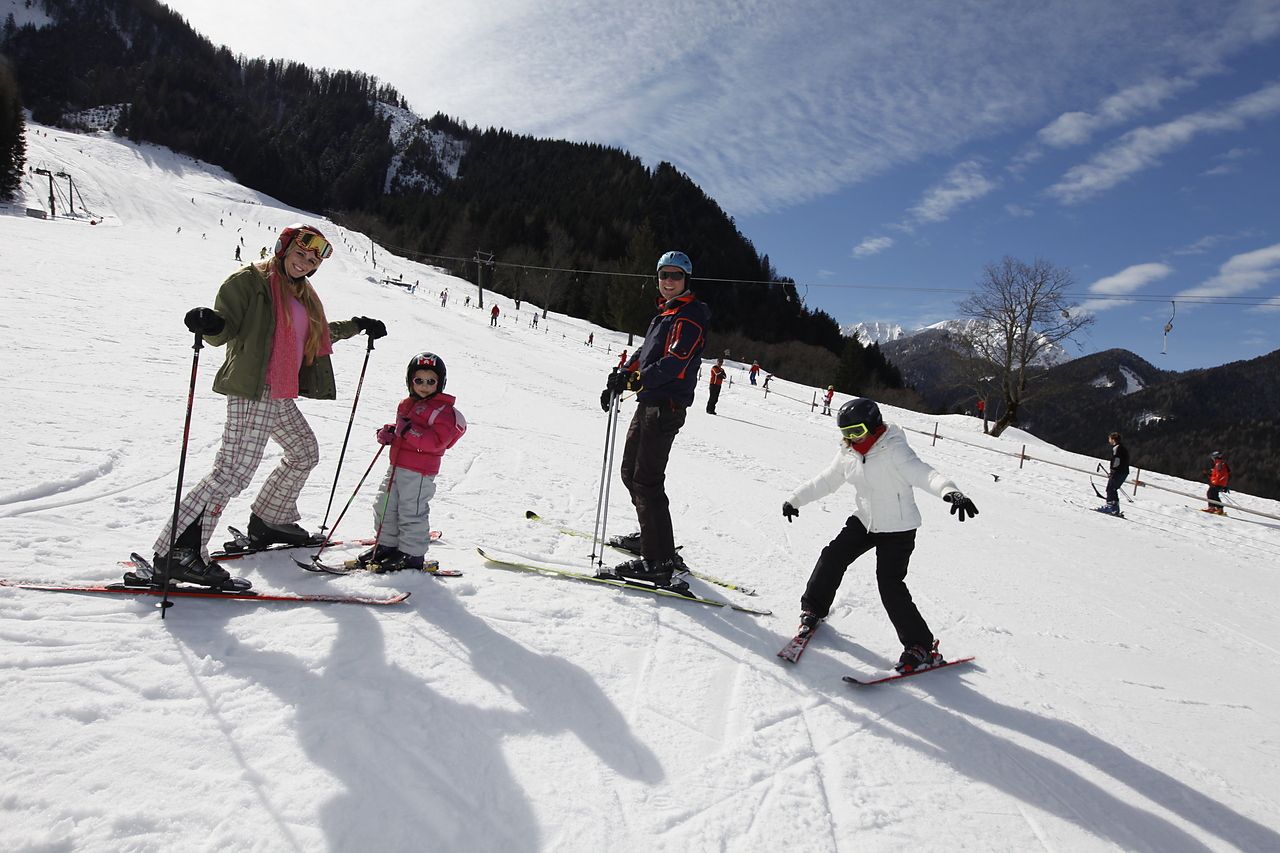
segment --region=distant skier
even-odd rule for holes
[[[831,404],[834,394],[834,386],[829,386],[824,395],[823,411],[822,414],[830,416],[831,414]]]
[[[377,433],[379,444],[390,445],[390,468],[374,501],[375,527],[379,532],[376,545],[356,558],[362,565],[383,572],[407,569],[432,570],[438,568],[438,561],[425,559],[430,543],[430,502],[436,491],[435,481],[444,452],[456,444],[468,428],[465,418],[454,406],[455,397],[444,393],[447,373],[444,361],[435,353],[423,352],[413,357],[408,364],[405,380],[410,395],[397,406],[397,423],[384,425]]]
[[[754,362],[749,370],[749,376],[750,384],[753,386],[757,384],[757,377],[760,371],[760,368],[757,362]]]
[[[1230,467],[1221,452],[1215,451],[1211,455],[1211,468],[1202,473],[1208,475],[1210,484],[1207,492],[1208,508],[1206,512],[1221,515],[1225,514],[1221,497],[1221,493],[1229,490]]]
[[[715,365],[711,368],[710,372],[709,395],[706,410],[708,414],[716,415],[716,407],[722,388],[723,381],[726,377],[726,372],[723,367],[723,358],[718,358]]]
[[[1120,432],[1111,432],[1108,439],[1112,446],[1112,458],[1110,462],[1109,473],[1105,491],[1105,498],[1106,502],[1102,507],[1098,507],[1097,511],[1114,515],[1120,515],[1118,490],[1129,474],[1129,453],[1122,443],[1122,438]]]
[[[316,437],[294,402],[294,398],[337,399],[331,358],[331,341],[349,338],[362,331],[374,339],[387,334],[383,322],[365,317],[329,323],[310,279],[333,249],[315,226],[297,224],[281,230],[272,260],[248,265],[233,273],[220,287],[213,308],[192,308],[185,317],[185,326],[214,346],[227,345],[227,356],[213,383],[214,391],[227,396],[228,407],[222,442],[211,472],[184,496],[177,513],[176,542],[170,552],[174,519],[172,515],[154,544],[156,577],[220,587],[230,575],[209,558],[207,545],[227,504],[250,484],[270,438],[285,451],[278,466],[267,478],[251,507],[248,534],[253,546],[306,543],[314,539],[299,525],[298,496],[320,458]]]
[[[650,323],[641,349],[623,369],[613,371],[601,399],[602,408],[610,410],[612,399],[626,390],[636,390],[637,409],[627,432],[622,455],[621,478],[635,506],[640,532],[616,540],[622,547],[641,554],[641,558],[617,565],[610,574],[677,590],[687,589],[687,583],[672,576],[685,565],[676,552],[668,497],[665,491],[665,474],[673,441],[685,422],[687,407],[694,401],[698,370],[711,312],[688,288],[693,266],[686,254],[674,251],[665,253],[657,262],[658,314]]]
[[[799,515],[799,507],[832,494],[846,483],[854,484],[856,508],[841,531],[821,552],[801,600],[801,633],[812,631],[828,614],[846,570],[853,561],[871,549],[876,549],[878,584],[881,600],[904,648],[895,669],[905,673],[934,665],[942,660],[934,636],[912,600],[904,580],[922,519],[914,500],[913,488],[923,489],[947,501],[961,522],[979,513],[971,500],[961,493],[955,484],[920,459],[909,446],[901,426],[884,424],[878,405],[870,398],[855,398],[842,406],[835,419],[842,435],[841,446],[828,468],[793,491],[783,504],[783,514],[789,521]]]
[[[494,327],[498,326],[498,319],[500,310],[498,305],[494,304],[491,310],[491,318],[490,325]]]

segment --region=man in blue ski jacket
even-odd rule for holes
[[[693,402],[711,311],[688,289],[693,265],[685,253],[672,251],[663,255],[657,263],[659,314],[652,319],[641,348],[629,363],[611,375],[602,400],[602,407],[609,409],[610,396],[626,390],[636,391],[637,409],[627,433],[622,454],[621,476],[636,509],[640,533],[618,538],[617,544],[641,554],[640,558],[619,565],[609,574],[673,589],[687,588],[685,581],[673,579],[673,572],[684,569],[683,561],[677,556],[665,482],[665,471],[673,441],[684,423],[688,406]]]

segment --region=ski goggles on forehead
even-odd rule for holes
[[[295,240],[296,244],[305,250],[316,251],[320,259],[326,259],[331,256],[333,250],[332,246],[326,239],[319,235],[308,231],[299,231],[295,236]]]
[[[856,441],[865,438],[871,430],[866,423],[860,423],[841,427],[840,429],[844,438]]]

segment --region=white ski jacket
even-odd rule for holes
[[[940,497],[959,490],[956,484],[921,460],[908,445],[903,430],[891,423],[865,456],[843,445],[827,469],[795,490],[786,501],[797,508],[833,493],[847,482],[856,488],[856,515],[870,533],[897,532],[915,529],[922,525],[922,518],[914,500],[913,488],[920,488]]]

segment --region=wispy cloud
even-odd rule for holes
[[[1247,149],[1237,148],[1215,158],[1224,161],[1219,165],[1204,172],[1203,176],[1214,177],[1237,173],[1240,169],[1239,161],[1260,153],[1257,149]]]
[[[169,4],[215,41],[247,55],[281,57],[321,67],[358,69],[398,88],[419,114],[445,113],[480,127],[497,126],[519,133],[621,146],[651,165],[670,161],[736,216],[778,210],[1020,128],[1068,103],[1096,102],[1115,80],[1152,80],[1108,98],[1087,117],[1060,118],[1047,133],[1053,139],[1077,138],[1165,96],[1201,68],[1275,36],[1274,0],[1228,0],[1207,14],[1197,4],[1117,3],[1113,0],[1047,0],[1029,5],[1008,0],[919,0],[910,4],[843,0],[700,0],[655,0],[642,4],[595,0],[438,0],[429,4],[378,0],[371,15],[336,0],[314,0],[301,18],[290,4],[237,0],[174,0]]]
[[[1128,122],[1137,116],[1156,108],[1180,92],[1196,85],[1194,81],[1180,77],[1171,79],[1154,79],[1124,90],[1104,100],[1095,112],[1074,111],[1063,114],[1038,132],[1037,140],[1056,149],[1088,143],[1097,131]]]
[[[1137,292],[1150,283],[1165,278],[1174,272],[1173,267],[1162,263],[1148,263],[1131,266],[1115,274],[1098,280],[1088,287],[1089,293],[1126,296]],[[1085,301],[1078,310],[1095,313],[1123,305],[1131,304],[1132,300],[1114,299],[1094,299]]]
[[[867,238],[863,242],[853,249],[852,255],[859,258],[871,256],[884,251],[893,246],[895,242],[893,238],[880,236],[882,237]]]
[[[988,178],[983,174],[982,165],[976,160],[969,160],[953,167],[942,182],[926,191],[921,201],[908,211],[913,221],[920,224],[944,221],[957,209],[992,192],[999,186],[999,182]]]
[[[1280,83],[1273,83],[1258,91],[1240,98],[1224,109],[1199,111],[1158,126],[1135,129],[1127,133],[1116,143],[1093,158],[1089,163],[1074,167],[1045,192],[1066,204],[1079,203],[1111,189],[1140,172],[1160,164],[1159,157],[1185,145],[1201,134],[1242,129],[1248,121],[1268,119],[1280,114]]]
[[[1233,256],[1220,267],[1218,274],[1199,285],[1180,293],[1179,297],[1225,297],[1238,296],[1252,292],[1266,283],[1280,278],[1280,243],[1257,250]]]

